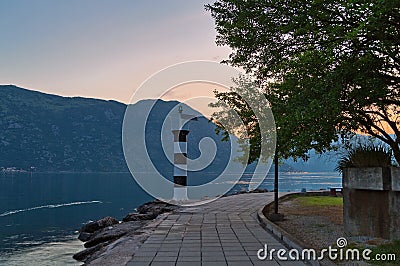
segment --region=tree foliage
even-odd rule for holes
[[[278,129],[278,150],[283,157],[303,155],[310,147],[320,152],[330,148],[332,141],[337,140],[339,132],[362,132],[373,136],[388,144],[392,149],[397,162],[400,162],[399,96],[400,44],[400,1],[353,1],[349,0],[327,1],[312,0],[298,1],[262,0],[258,1],[220,0],[206,6],[214,18],[217,32],[217,44],[231,46],[232,52],[225,63],[241,67],[253,75],[271,103]],[[218,94],[219,100],[224,101],[227,95]]]
[[[216,96],[220,101],[210,104],[211,107],[218,108],[219,111],[214,112],[212,119],[217,126],[216,131],[224,134],[223,140],[228,140],[231,133],[237,136],[240,149],[243,155],[236,159],[244,164],[250,163],[261,159],[262,163],[273,159],[276,146],[276,129],[273,115],[270,104],[259,90],[256,84],[246,76],[243,75],[233,80],[237,86],[231,88],[230,92],[219,92],[215,91]]]

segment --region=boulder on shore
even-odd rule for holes
[[[94,233],[106,227],[111,226],[112,226],[119,223],[120,222],[116,219],[112,217],[108,216],[101,219],[97,221],[90,222],[86,224],[79,230],[80,234],[79,233],[78,239],[84,242],[88,241],[89,240],[93,237]]]
[[[128,215],[123,218],[123,222],[133,221],[137,221],[150,220],[155,219],[157,216],[157,214],[153,213],[144,214],[136,213],[129,213]]]
[[[73,255],[73,259],[77,260],[78,261],[85,261],[92,255],[96,252],[100,250],[102,248],[108,244],[106,243],[102,243],[90,248],[87,248]]]
[[[147,214],[151,213],[156,214],[158,215],[162,213],[169,212],[176,210],[178,207],[178,206],[167,203],[158,200],[154,200],[156,201],[146,203],[142,205],[137,208],[137,212],[141,214]]]
[[[135,221],[150,220],[154,219],[159,215],[163,213],[168,212],[174,211],[177,207],[177,206],[160,201],[156,200],[155,201],[146,203],[142,205],[137,208],[137,212],[133,213],[130,213],[125,217],[123,219],[124,222],[131,221]]]
[[[94,233],[94,232],[106,227],[114,225],[119,223],[119,221],[112,217],[108,216],[94,222],[90,222],[86,224],[80,229],[80,233]]]
[[[73,259],[87,263],[99,257],[102,253],[106,251],[109,246],[112,245],[121,239],[128,237],[132,237],[136,238],[142,234],[141,229],[152,220],[162,213],[174,211],[178,208],[177,206],[156,200],[152,202],[146,203],[137,208],[137,212],[130,213],[125,217],[121,223],[116,219],[112,217],[106,217],[96,221],[85,224],[80,230],[80,236],[77,238],[86,243],[84,245],[86,249],[73,255]]]
[[[84,245],[86,249],[87,248],[93,247],[100,243],[111,241],[115,240],[121,237],[142,227],[144,223],[142,222],[137,221],[135,222],[127,222],[115,225],[115,226],[106,227],[94,233]]]

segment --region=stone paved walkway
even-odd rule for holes
[[[262,261],[257,258],[257,251],[267,243],[269,249],[273,248],[278,249],[285,247],[269,233],[260,226],[257,219],[257,210],[261,208],[266,204],[273,201],[273,193],[259,193],[243,194],[221,198],[208,204],[199,206],[182,208],[177,213],[171,214],[157,226],[155,230],[126,265],[158,265],[162,266],[175,265],[216,265],[238,265],[242,266],[251,265],[305,265],[301,262],[295,261],[280,261],[275,257],[273,261],[268,260]]]

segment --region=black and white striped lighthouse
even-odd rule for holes
[[[198,119],[194,116],[183,114],[183,109],[180,105],[178,110],[179,114],[179,125],[178,129],[173,129],[172,132],[174,136],[174,169],[173,173],[174,177],[174,183],[173,200],[178,201],[188,201],[187,190],[187,137],[189,133],[189,128],[183,128],[185,121],[196,120]]]

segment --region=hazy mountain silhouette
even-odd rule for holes
[[[28,90],[11,85],[0,86],[0,127],[1,131],[0,140],[0,167],[15,167],[21,169],[29,169],[32,165],[39,171],[128,171],[123,154],[121,137],[123,117],[127,106],[119,102],[77,97],[64,97]],[[162,151],[160,139],[161,129],[165,116],[180,102],[174,101],[167,102],[158,100],[149,116],[146,128],[146,142],[150,156],[157,162],[157,168],[163,172],[172,171],[172,166]],[[211,123],[204,117],[200,117],[197,122],[192,125],[192,131],[189,137],[191,144],[189,158],[197,158],[200,154],[198,144],[205,135],[214,139],[218,147],[216,159],[206,170],[210,172],[219,172],[228,159],[230,147],[229,142],[220,142],[221,137],[214,133],[215,125]],[[143,100],[133,106],[138,117],[143,116],[143,105],[153,104],[155,100]],[[171,132],[171,147],[173,145]],[[139,161],[142,156],[138,156]]]
[[[118,102],[78,97],[64,97],[28,90],[11,85],[0,85],[0,167],[16,167],[22,169],[29,169],[33,167],[40,171],[128,171],[123,154],[122,143],[122,126],[126,105]],[[157,163],[156,167],[160,171],[172,176],[172,165],[162,151],[161,140],[161,128],[166,116],[180,102],[158,100],[149,116],[146,128],[146,143],[150,157]],[[217,146],[217,153],[214,161],[203,172],[219,174],[224,168],[229,158],[230,152],[230,142],[221,142],[221,137],[214,133],[215,125],[203,117],[199,117],[198,122],[191,122],[191,132],[189,136],[190,148],[187,156],[192,159],[196,158],[200,155],[199,144],[201,139],[207,136],[213,139]],[[336,162],[334,158],[329,160],[329,156],[325,155],[320,156],[312,154],[310,160],[305,163],[288,160],[279,168],[283,171],[332,171]],[[154,103],[154,100],[143,100],[132,106],[135,110],[137,117],[143,116],[143,107]],[[196,111],[187,106],[184,107],[194,114]],[[137,160],[142,160],[139,154]]]
[[[7,167],[13,167],[27,169],[33,166],[42,171],[58,171],[62,170],[75,171],[107,171],[126,170],[124,159],[122,155],[121,138],[121,132],[122,119],[125,109],[125,105],[114,101],[108,101],[75,97],[64,97],[27,90],[10,85],[0,86],[0,126],[1,130],[0,139],[0,166]]]

